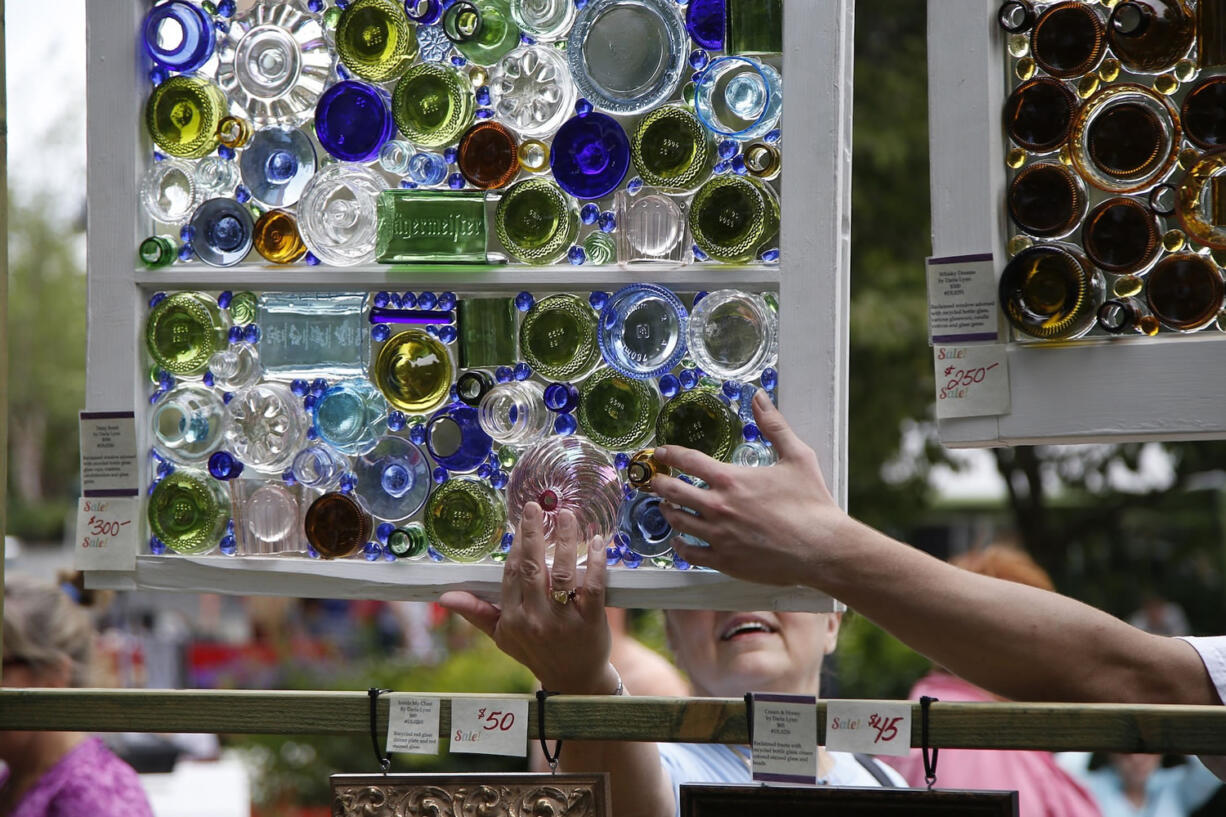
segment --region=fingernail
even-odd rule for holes
[[[759,389],[754,396],[754,402],[762,409],[773,408],[773,405],[767,396],[764,390]]]
[[[669,448],[666,446],[659,446],[654,449],[653,456],[656,457],[663,457],[667,456],[669,452]]]

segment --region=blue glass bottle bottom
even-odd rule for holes
[[[554,138],[550,158],[551,168],[558,185],[573,196],[583,199],[595,199],[603,197],[616,190],[628,172],[631,159],[629,140],[624,130],[618,122],[606,114],[594,112],[574,117],[563,124]]]
[[[474,471],[486,461],[492,450],[493,440],[480,426],[477,409],[461,403],[456,403],[443,408],[430,419],[426,431],[427,446],[432,458],[451,473],[466,473]]]
[[[374,86],[354,81],[343,81],[331,87],[320,96],[316,106],[315,129],[321,144],[330,154],[344,161],[365,162],[376,159],[381,146],[392,136],[393,122],[384,93]]]
[[[207,14],[198,5],[180,0],[170,0],[152,8],[145,17],[142,37],[144,48],[154,62],[172,71],[190,73],[204,65],[213,55],[215,48],[215,35],[212,23]]]
[[[242,154],[240,165],[243,181],[255,199],[272,207],[291,206],[297,202],[316,169],[316,154],[310,140],[302,131],[270,128],[258,131]]]
[[[253,241],[253,222],[249,211],[232,199],[216,198],[202,203],[193,214],[190,224],[196,237],[193,243],[193,249],[201,261],[212,266],[227,267],[239,263],[250,251]]]

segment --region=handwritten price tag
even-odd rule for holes
[[[134,571],[138,537],[136,520],[139,507],[139,499],[135,497],[97,498],[82,497],[79,501],[76,528],[76,538],[74,550],[74,568],[80,570],[101,570]]]
[[[452,701],[450,752],[455,753],[466,753],[511,756],[527,756],[528,702],[524,699],[457,699]]]
[[[813,696],[753,693],[753,706],[752,779],[756,781],[810,784],[816,783],[817,763],[817,729],[816,702]]]
[[[936,387],[936,416],[940,419],[1007,414],[1011,409],[1011,401],[1006,350],[1002,344],[970,346],[934,346],[934,368]]]
[[[830,750],[904,756],[910,753],[911,723],[911,705],[906,703],[896,703],[832,700],[827,703],[826,726],[826,747]]]
[[[388,695],[389,701],[389,718],[386,748],[387,753],[437,754],[439,738],[440,702],[438,698],[420,697],[402,693],[392,693]]]

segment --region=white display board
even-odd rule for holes
[[[1008,343],[1006,348],[1010,410],[1005,414],[939,420],[940,441],[951,448],[1032,444],[1214,439],[1226,438],[1226,413],[1223,409],[1222,361],[1226,351],[1226,335],[1211,328],[1185,337],[1165,331],[1153,338],[1092,337],[1064,343]],[[997,24],[998,0],[943,0],[929,4],[929,95],[932,255],[940,258],[994,253],[997,277],[1007,261],[1004,245],[1010,233],[1004,206],[1006,140],[1001,127],[1001,109],[1008,92],[1005,56],[1005,36]],[[1003,318],[1000,337],[1008,337]]]
[[[117,0],[88,5],[88,290],[87,411],[136,410],[139,452],[148,451],[148,383],[142,360],[143,315],[152,292],[195,289],[354,291],[447,289],[457,293],[613,289],[647,279],[686,291],[739,287],[778,292],[780,304],[780,404],[793,426],[817,451],[831,490],[844,502],[851,147],[853,0],[785,0],[783,142],[786,146],[781,209],[781,264],[731,268],[725,265],[698,265],[664,273],[612,267],[396,268],[375,264],[343,268],[243,264],[241,273],[193,263],[146,271],[137,261],[136,249],[147,228],[137,216],[137,184],[149,146],[142,115],[150,84],[138,52],[139,29],[150,0]],[[489,599],[497,598],[501,565],[308,560],[304,558],[150,555],[145,548],[132,571],[89,571],[87,582],[96,587],[387,599],[433,599],[447,589],[467,588]],[[608,602],[616,606],[828,610],[838,604],[817,591],[750,586],[710,572],[612,569]],[[141,485],[149,484],[148,459],[141,456]]]

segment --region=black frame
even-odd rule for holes
[[[778,817],[789,814],[836,814],[840,817],[1018,817],[1018,793],[1014,791],[971,791],[870,788],[805,787],[687,784],[680,787],[680,817]]]

